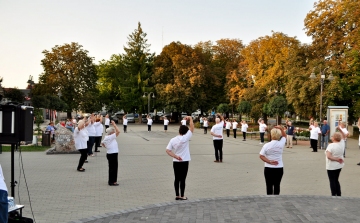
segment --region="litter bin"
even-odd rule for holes
[[[48,146],[52,145],[50,143],[50,135],[51,137],[50,131],[46,131],[42,133],[42,146]]]

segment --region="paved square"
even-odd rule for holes
[[[108,168],[106,154],[104,149],[94,157],[89,157],[89,163],[85,164],[86,172],[82,173],[75,170],[77,165],[80,155],[47,155],[43,152],[30,152],[22,153],[22,159],[36,223],[63,222],[80,222],[93,220],[93,222],[124,222],[113,219],[122,211],[128,213],[131,208],[161,203],[161,208],[153,211],[171,214],[174,207],[174,213],[182,213],[177,210],[180,206],[172,206],[174,199],[172,159],[165,152],[165,148],[171,137],[177,136],[178,125],[170,125],[168,133],[163,133],[163,125],[153,125],[153,132],[148,132],[145,124],[129,124],[127,133],[123,133],[120,125],[121,134],[118,138],[119,150],[119,170],[118,179],[119,187],[111,187],[107,185]],[[214,152],[211,134],[204,135],[202,130],[196,128],[190,143],[191,159],[188,175],[185,195],[190,199],[182,209],[187,210],[191,205],[199,207],[206,204],[191,202],[198,199],[241,196],[265,195],[265,182],[263,174],[263,163],[259,158],[260,145],[258,140],[248,140],[243,143],[241,135],[237,139],[224,137],[224,163],[214,163]],[[324,150],[313,154],[308,145],[303,146],[298,145],[291,149],[285,149],[283,156],[284,164],[284,174],[281,186],[281,195],[312,195],[331,196],[325,166],[325,159]],[[355,165],[360,161],[360,157],[357,141],[350,139],[348,143],[347,155],[340,179],[343,197],[360,197],[359,187],[360,183],[360,166]],[[19,153],[15,153],[15,177],[19,184],[16,188],[16,203],[25,205],[24,216],[32,217],[23,173],[20,177]],[[10,194],[10,152],[0,154],[0,162],[2,166]],[[203,222],[211,221],[211,212],[216,206],[214,201],[206,203],[210,207],[203,212],[199,209]],[[272,212],[268,211],[253,217],[261,222],[269,222],[258,220]],[[158,222],[153,219],[146,219],[146,214],[138,221]],[[189,216],[188,223],[198,214],[192,211]],[[278,219],[274,216],[273,222],[284,222],[284,219]],[[100,216],[111,218],[111,221],[104,221]],[[171,204],[168,209],[163,205],[167,202]],[[229,201],[220,198],[219,203]],[[326,219],[322,219],[316,222],[326,222]],[[251,216],[257,213],[252,211]],[[273,201],[280,203],[286,201]]]

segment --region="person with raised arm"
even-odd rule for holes
[[[224,119],[222,115],[218,113],[216,116],[215,120],[216,124],[211,128],[211,134],[213,137],[213,142],[215,153],[215,161],[216,163],[223,162],[223,150],[222,152],[223,144],[223,133]]]
[[[191,160],[190,153],[189,142],[192,135],[194,131],[194,125],[193,120],[191,116],[187,116],[186,118],[189,122],[189,127],[185,125],[181,125],[179,128],[179,135],[171,139],[166,148],[166,153],[173,158],[173,166],[175,178],[174,183],[175,192],[176,196],[175,200],[187,200],[188,198],[184,196],[185,191],[186,179],[188,171],[189,165],[189,161]],[[180,193],[178,192],[180,188]]]
[[[86,124],[84,120],[80,120],[78,123],[78,125],[75,129],[73,135],[74,136],[75,148],[79,151],[81,155],[79,161],[77,169],[77,171],[82,172],[86,171],[85,170],[82,165],[86,162],[87,158],[87,150],[88,152],[87,146],[87,142],[89,139],[88,133],[85,127]]]

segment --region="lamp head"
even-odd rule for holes
[[[330,81],[334,80],[334,77],[331,70],[330,72],[330,76],[329,74],[328,80]]]
[[[309,78],[311,79],[315,79],[316,77],[315,73],[313,72],[312,72]]]

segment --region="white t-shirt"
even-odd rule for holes
[[[312,128],[310,131],[310,139],[313,139],[318,140],[319,133],[320,135],[321,133],[321,129],[318,127],[316,127],[312,126],[311,128]]]
[[[224,124],[222,120],[219,124],[216,124],[211,128],[211,132],[217,135],[221,135],[221,137],[217,137],[213,136],[213,140],[222,140],[223,138],[223,126]]]
[[[334,157],[339,157],[343,159],[345,158],[343,156],[344,150],[343,146],[341,142],[338,143],[330,143],[325,151],[325,155],[326,155],[326,151],[329,151],[332,155]],[[338,169],[343,168],[344,164],[345,163],[340,164],[340,163],[336,161],[332,161],[327,158],[327,155],[326,157],[326,169],[329,170],[334,170]]]
[[[203,127],[208,127],[208,121],[206,120],[204,120]],[[360,135],[359,137],[359,143],[360,141]],[[360,143],[359,144],[360,146]]]
[[[241,126],[241,131],[243,132],[247,132],[248,126],[246,123],[242,123]]]
[[[147,124],[148,125],[152,125],[153,121],[151,118],[149,118]]]
[[[340,127],[341,130],[345,136],[344,140],[346,141],[347,137],[348,132],[349,133],[346,127],[344,128],[342,128]]]
[[[186,124],[187,121],[183,119],[182,121],[181,119],[181,124],[183,125],[187,125]]]
[[[109,118],[105,118],[105,120],[104,125],[108,125],[109,127],[110,123],[110,119]]]
[[[164,125],[168,125],[169,124],[169,120],[167,119],[165,120],[164,121]]]
[[[102,136],[103,130],[103,124],[102,126],[101,122],[95,122],[94,125],[96,133],[95,137],[96,136]]]
[[[118,153],[119,149],[118,148],[118,144],[116,140],[116,133],[112,133],[114,134],[108,135],[105,136],[103,141],[100,143],[103,143],[104,144],[108,154]]]
[[[260,133],[264,133],[266,130],[267,125],[264,123],[260,123],[259,126],[259,131]]]
[[[231,127],[231,122],[227,121],[226,122],[226,129],[230,129]]]
[[[283,150],[284,147],[286,142],[286,138],[284,137],[283,137],[279,140],[281,141],[276,140],[272,140],[272,141],[265,144],[264,145],[261,150],[260,153],[260,155],[262,155],[266,157],[266,158],[270,160],[274,160],[278,162],[278,165],[273,165],[266,163],[265,162],[265,167],[276,168],[282,168],[283,166],[282,156]]]
[[[232,124],[232,128],[235,129],[237,129],[238,124],[235,120]]]
[[[75,147],[77,150],[82,149],[87,149],[87,141],[89,140],[88,133],[86,129],[87,128],[83,128],[83,129],[79,131],[78,127],[76,127],[73,134],[75,143]]]
[[[0,167],[0,190],[7,191],[8,191],[7,188],[5,181],[5,180],[2,169],[1,164]]]
[[[124,118],[123,121],[123,125],[127,125],[128,121],[127,118]]]
[[[182,161],[189,161],[191,160],[189,148],[189,141],[192,136],[192,133],[189,129],[188,132],[184,135],[179,135],[171,139],[169,143],[166,148],[166,149],[171,151],[176,155],[182,158]],[[173,159],[174,162],[178,162],[180,161],[174,158]]]
[[[96,136],[96,132],[95,128],[94,123],[91,123],[85,127],[87,131],[89,136]]]

